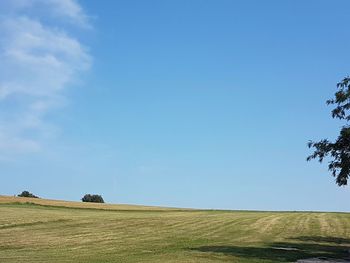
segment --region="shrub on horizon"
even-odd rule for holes
[[[83,201],[81,202],[89,202],[100,203],[104,203],[104,201],[101,195],[92,194],[94,195],[89,194],[85,194],[81,200]]]
[[[19,196],[17,197],[23,197],[34,198],[38,198],[40,197],[36,196],[28,191],[22,191],[22,193],[17,195]]]

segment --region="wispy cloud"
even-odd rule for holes
[[[62,91],[73,84],[81,72],[86,71],[91,65],[92,58],[87,50],[77,38],[72,37],[69,33],[72,26],[91,28],[88,17],[78,3],[73,0],[10,0],[0,2],[0,9],[5,10],[0,13],[0,104],[1,109],[0,120],[0,154],[6,151],[17,152],[40,151],[42,140],[53,135],[55,130],[54,126],[44,121],[45,115],[56,107],[62,105],[64,98]],[[70,24],[60,23],[59,19],[68,20]],[[55,18],[53,22],[50,18],[51,15]]]
[[[62,19],[62,21],[66,21],[76,26],[79,26],[87,28],[91,28],[90,20],[89,16],[85,13],[83,9],[76,0],[3,0],[1,4],[3,10],[4,10],[9,14],[36,14],[41,13],[58,19]]]

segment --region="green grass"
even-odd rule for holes
[[[62,207],[49,206],[50,200],[44,205],[25,203],[0,203],[0,262],[127,262],[265,262],[293,262],[299,259],[320,256],[342,258],[348,256],[346,251],[350,245],[350,214],[344,213],[278,212],[209,211],[165,209],[144,209],[138,210],[136,206],[131,210],[118,210],[118,205],[109,210],[92,209]],[[282,248],[292,248],[298,250],[286,250]]]

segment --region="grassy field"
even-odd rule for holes
[[[343,258],[348,256],[347,251],[350,246],[350,213],[252,212],[184,210],[137,206],[85,204],[73,202],[6,197],[0,197],[0,262],[145,262],[289,262],[293,262],[299,259],[319,256]],[[29,201],[37,204],[25,203]]]

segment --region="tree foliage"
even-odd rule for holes
[[[34,198],[38,198],[40,197],[36,196],[28,191],[23,191],[22,193],[17,196],[20,197],[25,197]]]
[[[334,142],[324,139],[318,142],[311,141],[307,144],[309,148],[315,148],[314,153],[307,157],[307,160],[318,159],[319,162],[323,162],[326,157],[331,157],[331,160],[328,165],[328,169],[336,179],[336,183],[340,186],[347,185],[350,173],[350,126],[347,124],[350,120],[350,77],[347,77],[337,84],[338,91],[335,93],[335,97],[327,101],[327,105],[335,105],[335,107],[332,111],[332,117],[345,121],[346,123],[341,129],[338,137]]]
[[[84,202],[89,202],[100,203],[104,203],[104,201],[101,195],[92,194],[94,195],[89,194],[85,194],[81,200]]]

